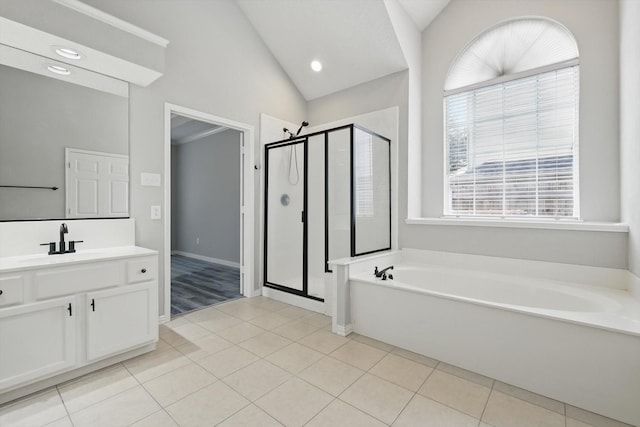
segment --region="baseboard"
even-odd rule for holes
[[[171,253],[173,255],[180,255],[200,260],[218,264],[236,268],[240,268],[240,264],[236,262],[225,260],[214,258],[196,254],[176,250],[172,250]]]
[[[333,326],[333,328],[332,332],[338,335],[346,337],[347,336],[353,332],[353,326],[352,324],[348,324],[346,325],[337,325]]]
[[[640,277],[639,277],[630,271],[629,272],[630,279],[629,282],[629,291],[636,299],[640,301]]]
[[[45,379],[33,382],[27,385],[18,387],[6,392],[0,394],[0,406],[22,397],[71,380],[87,374],[149,352],[156,349],[157,341],[129,351],[79,367],[64,373]]]
[[[324,304],[323,302],[295,295],[275,289],[266,287],[262,287],[262,295],[269,298],[305,309],[323,314],[324,314]]]

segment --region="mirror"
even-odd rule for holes
[[[128,168],[128,98],[35,73],[0,65],[0,221],[46,219],[128,217],[129,191]]]

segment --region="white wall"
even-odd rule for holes
[[[409,154],[407,161],[407,211],[409,216],[414,217],[421,215],[421,196],[423,183],[421,163],[422,143],[422,81],[423,77],[422,70],[422,39],[420,31],[411,18],[397,0],[385,0],[385,4],[408,65],[408,100],[407,135],[407,150]]]
[[[621,0],[620,5],[620,93],[621,161],[621,182],[622,220],[630,225],[629,242],[629,268],[636,276],[640,276],[640,169],[637,165],[640,161],[640,26],[640,2],[636,0]]]
[[[136,220],[136,241],[138,245],[158,250],[163,260],[163,222],[149,219],[150,205],[163,205],[164,187],[141,187],[139,178],[141,172],[161,173],[163,169],[164,103],[168,102],[218,116],[259,127],[259,114],[263,112],[297,122],[305,118],[306,105],[304,100],[251,26],[234,1],[228,0],[204,1],[187,0],[179,1],[152,1],[96,0],[89,3],[171,41],[166,52],[165,75],[147,88],[131,87],[130,98],[131,214]],[[259,185],[259,175],[256,171],[254,180],[256,191]],[[257,260],[259,243],[256,238],[255,255]],[[161,270],[160,289],[164,286]],[[260,219],[256,214],[256,231]],[[257,142],[255,158],[259,159]],[[254,205],[258,206],[258,190]],[[164,307],[164,302],[160,300],[160,307]]]

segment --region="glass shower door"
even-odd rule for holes
[[[306,225],[305,221],[306,199],[306,138],[274,145],[266,146],[265,159],[265,204],[266,208],[265,217],[265,285],[303,295],[306,294]]]

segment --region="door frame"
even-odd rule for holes
[[[168,322],[171,317],[171,185],[171,117],[172,113],[236,130],[242,133],[240,174],[241,178],[240,235],[240,293],[247,298],[256,295],[254,279],[254,218],[255,214],[254,197],[254,178],[253,174],[255,134],[254,126],[224,118],[207,113],[171,103],[165,102],[164,107],[164,243],[163,265],[164,273],[164,310],[160,318],[162,322]]]

